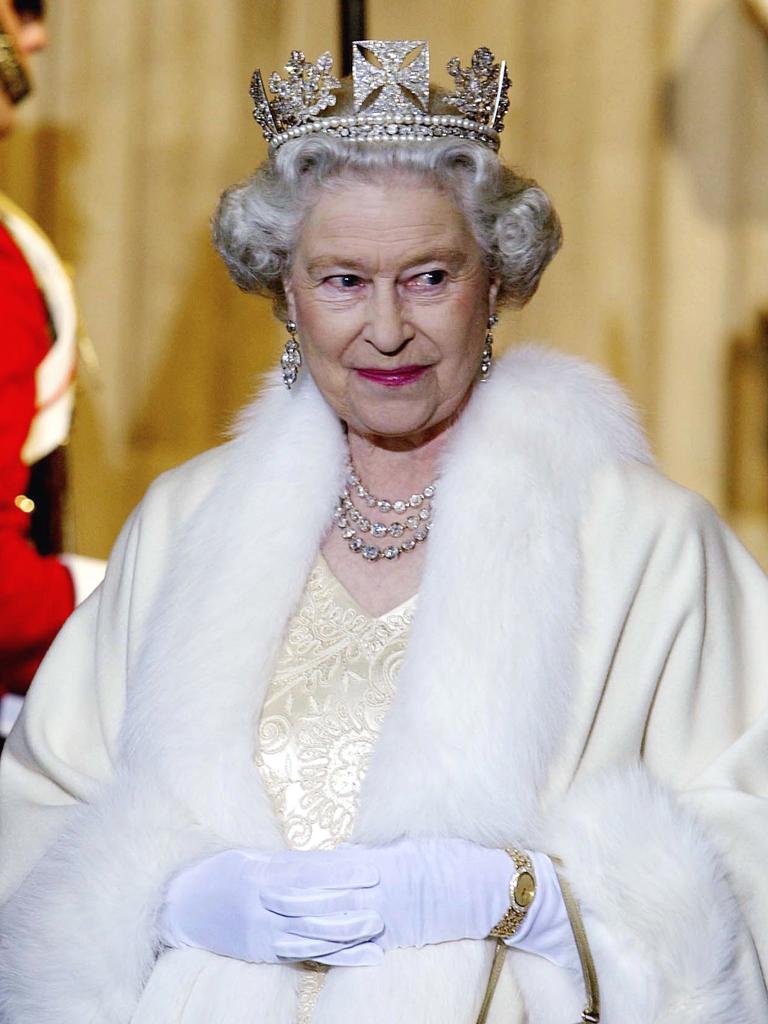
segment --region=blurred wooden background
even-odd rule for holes
[[[745,0],[498,0],[469,6],[462,0],[368,0],[369,37],[429,39],[434,78],[447,80],[446,59],[486,43],[509,61],[513,86],[502,155],[538,179],[553,196],[564,223],[566,243],[528,310],[503,318],[498,337],[507,342],[533,336],[603,364],[623,381],[642,410],[663,469],[712,500],[768,566],[768,33]],[[337,0],[163,0],[55,0],[50,5],[50,48],[35,61],[38,87],[13,138],[0,145],[0,185],[42,223],[76,271],[78,293],[100,363],[98,375],[84,373],[72,451],[75,544],[84,553],[105,554],[125,516],[155,474],[217,442],[283,343],[267,303],[240,294],[229,282],[208,241],[208,219],[222,188],[251,171],[266,151],[250,113],[248,85],[252,68],[277,69],[295,47],[314,55],[329,47],[339,61]]]

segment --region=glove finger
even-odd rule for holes
[[[283,929],[286,934],[312,939],[323,939],[340,943],[363,942],[382,934],[384,927],[384,923],[380,915],[374,911],[361,911],[320,917],[290,918]]]
[[[314,860],[311,852],[303,853],[303,859],[293,858],[289,860],[272,860],[264,871],[263,879],[266,886],[277,888],[289,887],[294,888],[320,888],[333,889],[364,888],[377,884],[380,877],[378,870],[373,862],[360,859],[357,855],[353,858],[341,856],[336,860],[327,854],[322,857]]]
[[[262,905],[267,910],[285,917],[297,918],[347,913],[364,908],[364,893],[368,890],[348,889],[328,890],[320,889],[262,887],[259,893]]]
[[[347,944],[337,942],[327,939],[309,939],[302,936],[283,935],[274,941],[273,947],[274,952],[280,960],[313,960],[339,952],[345,948],[349,948]]]
[[[319,962],[334,966],[378,966],[384,958],[384,952],[380,946],[372,942],[367,942],[341,949],[337,952],[314,958]]]

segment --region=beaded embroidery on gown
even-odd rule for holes
[[[357,605],[320,556],[308,579],[299,607],[288,625],[283,648],[262,706],[256,762],[291,849],[330,849],[347,840],[353,828],[360,787],[384,719],[391,704],[408,641],[416,600],[415,596],[380,617],[369,616]],[[298,1024],[311,1024],[313,1010],[327,970],[320,965],[301,965]]]

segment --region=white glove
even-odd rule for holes
[[[459,939],[484,939],[505,914],[510,900],[509,885],[516,868],[507,853],[459,839],[400,840],[385,847],[369,848],[346,845],[330,852],[298,852],[281,854],[276,860],[270,883],[262,891],[263,904],[272,912],[301,919],[312,915],[369,910],[379,914],[385,928],[373,941],[383,949],[413,947]],[[557,877],[548,856],[532,853],[537,879],[537,895],[516,935],[507,941],[509,945],[544,956],[558,965],[578,970],[578,957]],[[368,886],[352,886],[352,880],[367,877]]]
[[[374,940],[382,948],[413,947],[465,938],[484,939],[509,906],[509,882],[515,867],[506,853],[459,839],[401,840],[385,847],[369,848],[346,846],[327,852],[283,853],[272,877],[280,884],[270,884],[261,892],[264,905],[275,913],[302,917],[335,912],[375,911],[384,922],[384,931]],[[368,872],[375,884],[354,888],[348,881]]]
[[[383,955],[382,949],[370,941],[383,927],[380,916],[372,909],[321,910],[308,916],[296,915],[285,916],[265,908],[260,897],[261,888],[275,881],[271,874],[274,857],[254,851],[231,849],[195,862],[179,871],[169,882],[157,920],[160,940],[165,945],[175,947],[191,946],[245,961],[272,963],[312,960],[334,965],[358,966],[379,964]],[[375,871],[366,865],[350,866],[345,873],[345,893],[354,894],[358,887],[376,883]],[[320,889],[307,891],[308,898],[321,903],[330,882]]]

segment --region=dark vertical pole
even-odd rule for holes
[[[343,76],[351,74],[352,68],[352,45],[355,40],[367,39],[366,24],[365,0],[340,0],[342,71]]]

